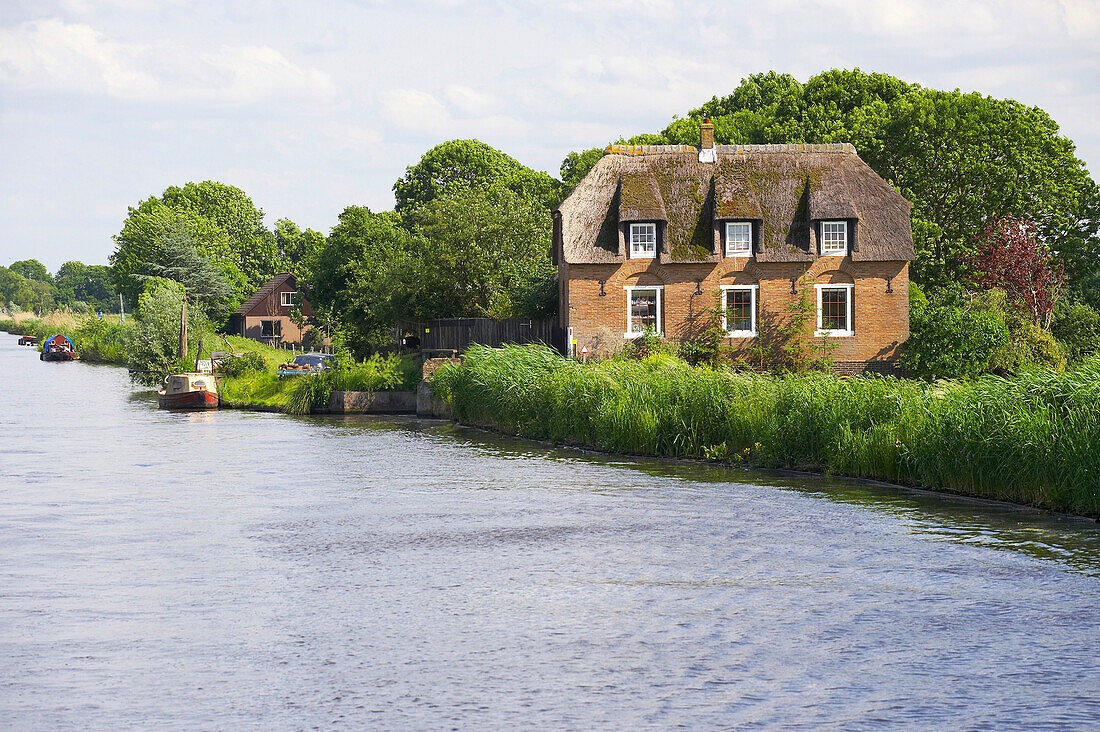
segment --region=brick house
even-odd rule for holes
[[[287,272],[275,276],[247,300],[230,317],[227,327],[229,333],[272,344],[285,343],[300,344],[309,328],[300,329],[290,316],[291,310],[298,306],[306,318],[313,315],[312,306],[299,294],[295,275]]]
[[[909,213],[912,205],[862,161],[851,144],[714,146],[712,124],[703,124],[700,147],[612,145],[554,214],[554,255],[558,270],[561,327],[572,328],[577,351],[583,346],[596,353],[613,351],[648,328],[675,339],[686,337],[717,310],[730,345],[741,351],[775,333],[804,287],[816,301],[816,321],[808,325],[817,341],[829,337],[838,371],[893,370],[899,347],[909,335],[908,265],[914,254]]]

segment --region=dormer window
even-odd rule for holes
[[[821,256],[846,256],[848,252],[848,225],[846,221],[824,221],[821,225],[822,236],[821,241]]]
[[[726,257],[743,256],[748,257],[752,255],[752,224],[748,222],[726,222]]]
[[[630,224],[630,258],[656,258],[656,224],[652,223]]]
[[[281,306],[286,307],[293,307],[295,304],[295,300],[297,295],[297,291],[285,291],[281,293]]]

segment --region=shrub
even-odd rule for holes
[[[926,378],[948,377],[975,377],[987,371],[995,354],[1010,345],[1010,335],[1006,323],[998,314],[966,305],[961,306],[949,303],[923,305],[918,303],[912,308],[910,320],[910,336],[902,348],[901,365],[914,375]]]
[[[1100,312],[1082,301],[1065,299],[1059,302],[1055,307],[1051,324],[1051,332],[1063,346],[1069,360],[1076,363],[1100,351]]]
[[[248,372],[257,372],[266,370],[266,363],[261,354],[254,352],[246,352],[239,355],[230,355],[224,358],[221,364],[221,371],[225,376],[234,377],[239,377]]]
[[[178,359],[181,308],[183,303],[183,287],[174,281],[158,278],[154,278],[147,283],[139,301],[141,316],[137,323],[132,327],[127,345],[128,358],[127,363],[132,378],[139,383],[151,386],[159,384],[166,375],[177,369],[189,370],[187,363]],[[196,307],[188,309],[188,331],[191,349],[197,347],[197,341],[209,324],[201,310]]]
[[[417,360],[413,358],[403,358],[396,355],[384,356],[377,354],[358,364],[347,357],[338,357],[330,369],[315,375],[295,377],[288,388],[288,411],[295,414],[306,414],[312,411],[325,408],[333,391],[346,391],[369,392],[400,389],[410,390],[415,388],[420,376]]]

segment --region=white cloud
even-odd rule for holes
[[[440,135],[445,134],[451,121],[450,113],[442,103],[429,93],[413,89],[395,89],[384,92],[380,95],[381,106],[380,111],[382,116],[392,127],[416,133],[431,135]]]
[[[499,107],[499,101],[492,95],[477,91],[469,87],[460,85],[449,85],[445,91],[445,97],[450,104],[461,113],[470,116],[481,116],[495,112]]]
[[[452,109],[430,93],[414,89],[394,89],[380,94],[382,118],[394,129],[395,134],[412,133],[438,139],[465,137],[514,139],[528,135],[531,129],[531,124],[514,116],[487,114],[479,116],[457,117],[453,114]],[[447,92],[448,99],[456,98],[459,102],[453,106],[466,113],[484,111],[492,107],[488,100],[463,87],[451,87]]]
[[[249,104],[269,99],[321,99],[331,97],[337,88],[324,72],[295,65],[277,50],[266,46],[223,46],[217,51],[196,55],[184,47],[165,44],[157,46],[119,42],[85,24],[69,24],[57,19],[26,22],[12,28],[0,28],[0,83],[19,87],[108,96],[135,100],[181,102],[200,100],[230,104]]]
[[[46,86],[65,91],[101,90],[113,95],[148,96],[157,92],[160,85],[154,76],[138,68],[138,54],[135,49],[112,41],[88,26],[66,24],[56,18],[25,23],[13,29],[0,28],[0,81],[26,87],[40,88]]]

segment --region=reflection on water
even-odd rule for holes
[[[479,430],[449,424],[431,427],[428,431],[464,440],[469,448],[507,459],[522,460],[537,456],[573,463],[586,463],[640,471],[650,476],[684,481],[725,484],[746,482],[794,491],[895,516],[905,520],[914,534],[994,549],[1020,552],[1032,557],[1063,563],[1066,568],[1100,577],[1100,526],[1092,519],[1064,515],[1002,503],[941,494],[873,482],[802,474],[795,471],[755,470],[686,461],[610,456],[590,451],[539,446]],[[371,429],[423,429],[419,420],[381,425],[370,417],[345,416],[344,423]]]
[[[429,420],[297,417],[229,411],[173,415],[156,409],[155,394],[131,388],[122,370],[75,364],[50,370],[0,336],[0,538],[0,719],[15,729],[111,729],[500,728],[667,729],[673,727],[1004,729],[1095,727],[1100,716],[1095,638],[1100,619],[1100,533],[1092,522],[853,481],[732,469],[694,463],[618,458],[520,441]]]

